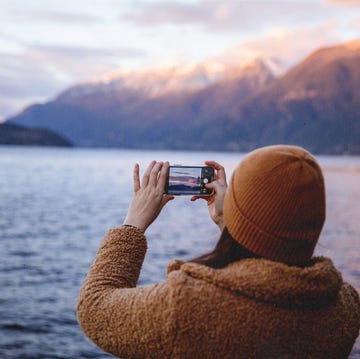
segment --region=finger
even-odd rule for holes
[[[162,203],[161,208],[163,208],[167,203],[175,198],[174,196],[170,195],[164,195],[162,199]]]
[[[207,160],[209,161],[205,161],[205,164],[208,166],[214,167],[216,170],[220,170],[225,168],[217,162],[213,160]]]
[[[206,165],[214,168],[217,172],[221,172],[220,173],[225,175],[225,171],[224,167],[217,162],[215,161],[205,161],[205,163]]]
[[[208,189],[215,189],[216,191],[216,187],[217,189],[219,184],[218,181],[215,181],[205,184],[205,187]]]
[[[206,201],[207,202],[209,202],[211,197],[213,196],[201,196],[195,195],[197,196],[192,196],[190,199],[190,201],[194,201],[193,202],[199,199],[202,199]]]
[[[149,181],[149,185],[155,187],[156,187],[159,175],[160,172],[163,165],[163,162],[156,162],[151,171]]]
[[[166,161],[163,165],[160,172],[158,179],[157,188],[161,189],[163,192],[165,189],[166,183],[168,175],[169,166],[170,166],[168,161]]]
[[[134,167],[133,176],[134,193],[135,192],[137,192],[140,188],[140,184],[139,169],[139,165],[137,162]]]
[[[213,167],[216,171],[216,179],[220,181],[222,184],[226,185],[226,173],[224,167],[217,162],[215,161],[205,161],[205,164],[208,166]]]
[[[219,191],[223,186],[218,181],[214,181],[205,185],[206,189],[211,190],[211,194],[197,197],[202,198],[204,199],[209,203],[211,203],[217,192],[218,194],[219,192]]]
[[[147,186],[149,182],[150,176],[150,174],[153,168],[156,163],[156,161],[152,161],[148,166],[143,176],[142,182],[142,186]]]
[[[217,180],[218,181],[214,181],[205,185],[206,188],[214,191],[213,195],[217,193],[220,193],[223,188],[224,188],[223,184],[219,183],[221,182]]]

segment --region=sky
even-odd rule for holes
[[[51,99],[67,88],[75,84],[89,81],[100,76],[117,70],[132,71],[200,63],[212,60],[239,63],[260,56],[280,58],[287,67],[293,65],[318,48],[360,38],[360,0],[246,1],[234,0],[35,0],[0,0],[0,120],[17,113],[34,102],[40,103]]]

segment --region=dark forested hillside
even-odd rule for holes
[[[56,134],[52,131],[45,129],[38,129],[28,128],[21,126],[8,123],[3,123],[5,124],[0,124],[0,145],[25,145],[48,146],[56,146],[67,147],[72,146],[71,142],[70,142],[61,136]]]

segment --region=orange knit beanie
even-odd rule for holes
[[[248,154],[234,171],[225,197],[224,208],[224,220],[230,234],[235,240],[247,249],[260,256],[271,260],[294,264],[305,262],[311,258],[325,219],[325,192],[324,181],[321,169],[312,155],[300,147],[292,146],[278,145],[261,148]]]

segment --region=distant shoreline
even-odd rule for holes
[[[50,145],[26,144],[18,144],[14,143],[10,144],[0,142],[0,147],[7,148],[14,148],[18,147],[20,149],[28,148],[31,149],[69,149],[77,151],[85,150],[102,151],[127,151],[150,152],[159,153],[164,152],[175,153],[179,153],[183,152],[188,153],[202,153],[207,154],[211,153],[232,154],[246,155],[249,151],[240,151],[232,150],[224,149],[226,150],[200,149],[192,150],[188,148],[184,149],[158,148],[153,149],[149,148],[132,148],[107,146],[80,146],[72,145],[68,146]],[[338,153],[312,152],[315,156],[326,157],[346,158],[347,157],[360,157],[360,153],[350,153],[346,152],[342,153]]]

